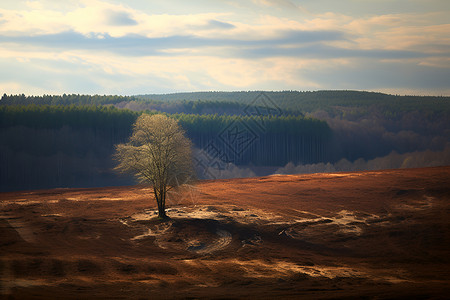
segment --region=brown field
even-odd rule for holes
[[[450,167],[394,170],[372,172],[276,176],[199,182],[196,186],[186,188],[183,194],[172,194],[168,206],[169,222],[155,220],[155,205],[150,189],[138,186],[89,189],[54,189],[0,194],[0,299],[84,299],[93,298],[116,299],[217,298],[297,299],[364,298],[444,299],[450,296]]]

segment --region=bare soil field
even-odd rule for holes
[[[156,219],[156,207],[151,188],[141,186],[88,189],[59,189],[4,193],[0,193],[0,299],[227,299],[444,299],[450,296],[450,167],[433,168],[393,170],[370,172],[300,175],[277,175],[265,177],[209,181],[202,181],[178,194],[172,192],[167,206],[170,220],[163,222]]]

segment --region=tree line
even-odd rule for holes
[[[7,95],[5,93],[0,101],[0,106],[47,105],[51,105],[56,106],[60,105],[65,106],[113,106],[117,108],[128,109],[134,111],[153,111],[164,112],[172,114],[178,113],[193,114],[209,114],[232,115],[244,115],[248,104],[242,102],[232,101],[224,101],[204,100],[200,99],[194,100],[188,100],[184,99],[175,101],[152,99],[147,99],[133,96],[95,95],[85,95],[73,94],[33,96],[17,95]],[[301,115],[299,111],[293,111],[285,109],[284,114]]]
[[[126,101],[138,100],[137,98],[128,96],[110,95],[93,95],[73,94],[53,95],[31,96],[27,96],[24,94],[11,95],[3,94],[3,95],[0,101],[0,105],[29,105],[33,104],[38,105],[103,105],[120,103]]]

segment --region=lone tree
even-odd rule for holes
[[[167,191],[189,181],[193,176],[191,141],[185,135],[184,131],[176,120],[160,114],[154,115],[142,114],[136,121],[133,127],[133,132],[127,143],[116,145],[116,150],[113,158],[119,163],[114,169],[121,173],[132,173],[140,183],[149,184],[153,187],[155,198],[157,202],[159,219],[167,219],[165,208]]]

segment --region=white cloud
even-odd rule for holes
[[[31,9],[13,10],[0,9],[0,13],[3,17],[3,23],[0,29],[0,34],[10,35],[15,34],[29,35],[50,34],[72,31],[87,35],[93,33],[109,34],[110,36],[117,37],[132,34],[138,34],[150,37],[160,37],[183,34],[194,34],[199,27],[209,23],[213,20],[219,19],[226,14],[220,13],[189,14],[183,15],[157,14],[149,14],[126,6],[95,0],[84,0],[79,2],[77,7],[67,12],[47,8],[40,4],[33,2],[27,6]]]
[[[258,89],[333,89],[348,88],[380,90],[419,90],[432,93],[448,92],[449,81],[443,77],[450,71],[450,24],[448,20],[449,8],[428,9],[426,13],[417,13],[418,1],[413,1],[416,8],[394,13],[369,11],[365,14],[356,14],[347,1],[339,4],[350,8],[346,11],[332,9],[335,2],[319,2],[328,4],[319,9],[318,2],[302,1],[300,8],[298,1],[280,0],[248,0],[221,7],[217,2],[210,2],[205,6],[203,2],[169,4],[163,1],[155,1],[151,6],[145,1],[126,2],[99,0],[65,1],[43,1],[15,1],[0,6],[0,58],[3,62],[10,61],[26,73],[27,68],[42,71],[57,82],[51,91],[69,92],[78,90],[88,93],[135,93],[149,91],[158,91]],[[16,92],[18,85],[29,91],[45,91],[51,85],[16,72],[12,81],[4,75],[0,88]],[[420,82],[421,74],[409,75],[411,71],[423,73],[429,85]],[[374,5],[369,1],[356,3],[360,10],[367,4]],[[253,7],[252,11],[233,8],[238,4],[245,8]]]
[[[289,0],[252,0],[252,2],[258,5],[262,5],[264,6],[271,7],[294,10],[304,11],[304,9],[300,6]]]

